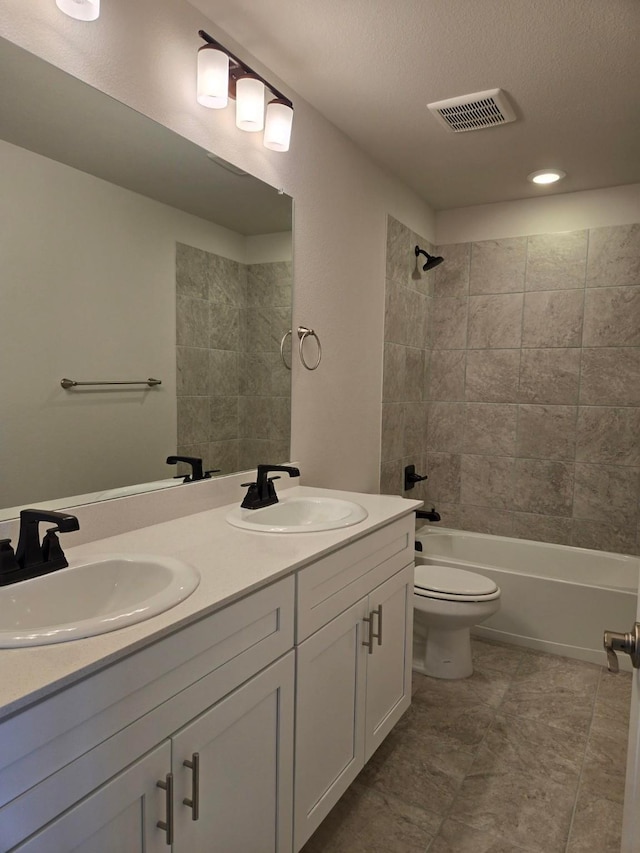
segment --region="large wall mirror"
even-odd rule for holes
[[[289,459],[291,373],[281,359],[280,342],[291,326],[292,274],[292,199],[116,101],[5,40],[0,40],[0,167],[2,175],[0,246],[0,342],[2,415],[0,425],[0,518],[14,517],[21,506],[43,503],[59,507],[180,483],[165,458],[175,453],[203,458],[205,467],[227,473]],[[63,378],[79,382],[135,382],[155,377],[162,384],[60,386]]]

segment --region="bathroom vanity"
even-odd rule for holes
[[[54,646],[0,650],[4,685],[0,689],[0,850],[47,853],[69,851],[187,851],[216,849],[226,853],[297,852],[343,793],[410,703],[414,515],[418,501],[293,487],[287,494],[330,495],[359,502],[369,513],[363,522],[341,530],[291,535],[258,534],[234,528],[225,521],[228,505],[68,549],[68,560],[112,552],[161,554],[186,561],[200,570],[201,584],[189,598],[164,614],[116,632]]]

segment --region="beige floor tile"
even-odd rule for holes
[[[473,668],[495,670],[510,675],[515,673],[522,659],[524,652],[520,647],[487,641],[472,637],[471,642]]]
[[[547,853],[564,853],[570,827],[577,788],[577,778],[570,783],[560,783],[549,779],[533,778],[528,774],[517,771],[471,774],[465,778],[448,816],[474,828],[486,831],[495,830],[500,832],[505,841],[517,846],[531,846]]]
[[[632,679],[631,673],[620,673],[616,675],[603,671],[597,692],[591,732],[617,738],[626,743],[628,736]]]
[[[626,742],[617,737],[613,738],[595,733],[591,733],[588,741],[581,783],[582,790],[594,797],[609,799],[622,805],[624,801],[625,778],[627,746]]]
[[[500,707],[500,712],[506,715],[519,716],[544,722],[566,731],[587,733],[592,719],[594,702],[600,676],[600,667],[595,665],[560,657],[531,652],[526,652],[519,667],[510,684]]]
[[[484,738],[495,715],[495,710],[487,705],[456,701],[441,703],[426,695],[415,696],[413,703],[396,727],[396,733],[409,741],[419,741],[429,751],[441,751],[452,748],[474,753]]]
[[[622,805],[607,799],[600,798],[581,792],[574,817],[569,842],[566,849],[566,853],[619,853],[621,843]]]
[[[445,820],[436,838],[428,849],[428,853],[544,853],[540,847],[515,845],[506,839],[495,829],[481,830],[466,826],[456,820]]]
[[[542,782],[546,780],[570,784],[577,788],[587,740],[586,735],[576,732],[564,732],[548,724],[517,717],[506,717],[498,714],[486,736],[472,768],[472,773],[516,772]]]
[[[468,751],[452,748],[435,749],[431,743],[403,738],[402,733],[393,732],[379,748],[358,777],[359,782],[378,791],[383,795],[395,797],[407,803],[433,812],[442,816],[452,803],[457,791],[473,761],[473,755]]]
[[[421,809],[355,783],[344,795],[304,847],[301,853],[398,853],[424,853],[438,829],[440,819]]]
[[[483,669],[478,666],[470,677],[457,680],[449,680],[424,677],[414,695],[414,701],[431,701],[435,704],[446,705],[453,703],[464,703],[478,705],[482,703],[496,708],[501,703],[513,676],[494,670]]]

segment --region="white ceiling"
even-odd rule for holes
[[[640,2],[636,0],[322,0],[191,0],[195,6],[329,119],[381,164],[413,188],[437,210],[484,203],[640,182]],[[426,107],[426,103],[494,88],[504,88],[519,117],[516,123],[467,133],[453,133],[442,129]],[[528,173],[548,166],[565,170],[568,177],[555,187],[541,190],[525,180]]]

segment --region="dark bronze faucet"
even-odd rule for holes
[[[65,513],[34,509],[25,509],[20,512],[20,528],[18,544],[15,555],[9,539],[0,540],[0,586],[41,576],[69,566],[56,534],[60,532],[71,532],[79,529],[79,522],[75,516]],[[47,530],[41,543],[39,533],[39,522],[49,522],[55,525]]]
[[[203,471],[203,463],[202,458],[176,455],[173,455],[166,458],[166,464],[173,465],[182,462],[191,465],[191,474],[183,475],[178,475],[174,478],[178,479],[183,478],[183,483],[187,483],[199,481],[205,479],[210,479],[212,473],[219,473],[221,469],[214,469]]]
[[[298,468],[293,466],[273,465],[267,465],[261,464],[257,466],[257,477],[256,482],[241,484],[244,487],[248,487],[248,491],[240,506],[246,509],[256,509],[266,507],[278,503],[278,498],[272,482],[280,477],[268,478],[269,472],[279,471],[287,473],[291,477],[300,477],[300,472]]]

